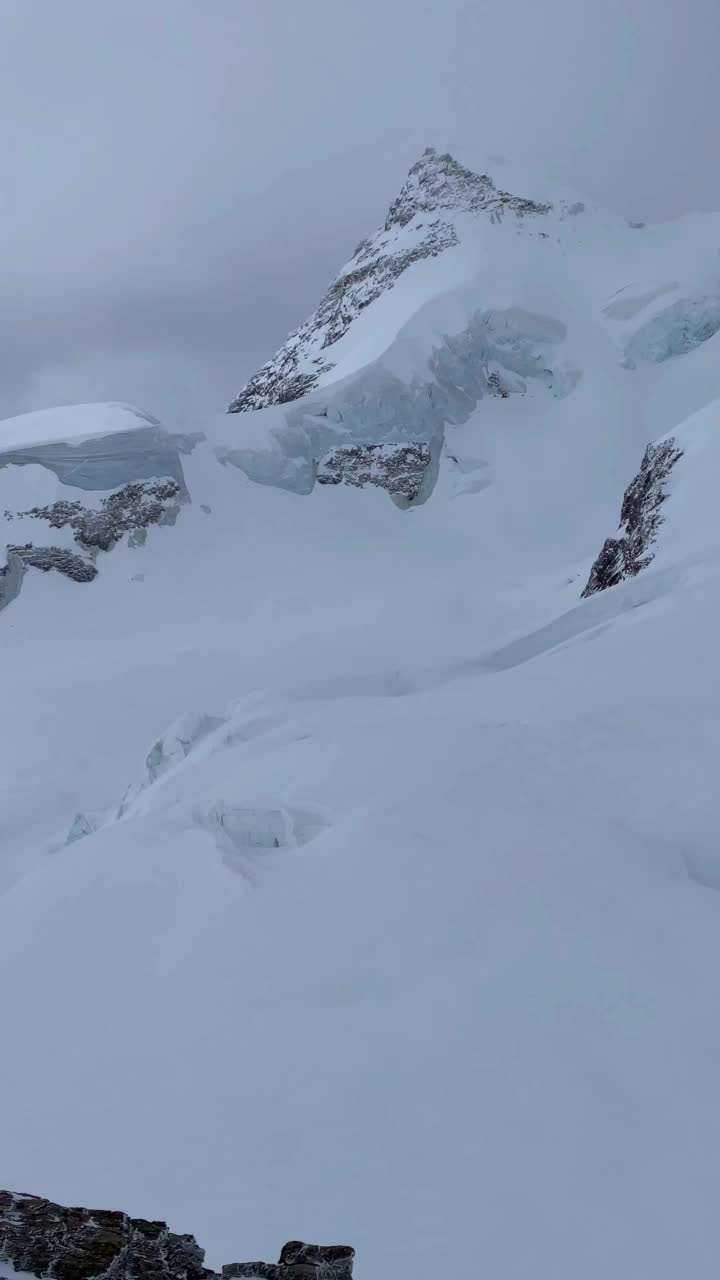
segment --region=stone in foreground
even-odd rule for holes
[[[164,1222],[131,1218],[123,1212],[62,1206],[36,1196],[0,1191],[0,1262],[10,1263],[16,1271],[52,1280],[220,1280],[218,1274],[204,1267],[204,1252],[192,1235],[171,1233]],[[221,1280],[352,1280],[354,1249],[345,1245],[319,1246],[295,1240],[284,1244],[278,1263],[255,1262],[230,1264],[222,1268]]]
[[[222,1280],[352,1280],[354,1249],[348,1245],[320,1246],[298,1241],[290,1241],[284,1245],[277,1265],[260,1262],[229,1264],[222,1267]]]
[[[178,1235],[170,1232],[164,1222],[133,1219],[122,1212],[65,1207],[35,1196],[0,1191],[0,1260],[10,1262],[17,1271],[59,1280],[137,1280],[203,1280],[208,1274],[204,1267],[204,1253],[192,1235]]]

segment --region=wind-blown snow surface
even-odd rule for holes
[[[36,577],[2,617],[6,669],[3,846],[7,888],[0,900],[0,955],[6,977],[0,1079],[0,1182],[72,1202],[117,1205],[196,1231],[215,1263],[230,1256],[273,1256],[285,1235],[353,1239],[368,1273],[453,1274],[478,1257],[491,1275],[711,1274],[718,1245],[714,1190],[720,1169],[717,1098],[720,875],[715,836],[717,562],[677,578],[653,572],[580,605],[572,564],[533,553],[514,556],[491,531],[512,486],[457,495],[441,481],[425,507],[402,513],[381,492],[318,488],[309,498],[253,485],[201,445],[184,463],[194,501],[171,528],[151,530],[145,549],[118,547],[93,585]],[[130,800],[126,818],[51,854],[30,838],[40,812],[60,845],[76,811],[116,810],[163,727],[189,709],[220,720]]]
[[[358,1276],[456,1276],[471,1267],[501,1280],[711,1277],[718,1257],[720,914],[716,764],[720,558],[714,537],[689,526],[691,469],[665,504],[682,532],[638,577],[582,602],[578,598],[647,442],[720,393],[717,336],[688,353],[626,368],[622,346],[583,319],[567,363],[583,375],[562,394],[487,396],[465,421],[446,426],[436,486],[424,505],[402,512],[378,489],[318,485],[306,494],[255,482],[217,456],[256,432],[284,407],[203,425],[208,438],[180,458],[189,497],[174,525],[149,529],[144,547],[116,546],[91,584],[28,570],[22,593],[0,616],[4,669],[0,836],[0,963],[5,979],[0,1056],[0,1184],[72,1203],[116,1206],[197,1234],[212,1266],[233,1257],[274,1257],[285,1238],[346,1239],[358,1248]],[[707,409],[697,458],[683,438],[689,468],[713,465],[713,408]],[[624,282],[636,305],[651,288],[640,270]],[[559,303],[534,309],[570,327]],[[709,480],[701,509],[712,515]]]
[[[128,405],[113,402],[107,403],[75,404],[28,413],[2,421],[0,444],[4,452],[16,448],[30,448],[60,441],[76,446],[89,440],[159,425],[158,420]]]

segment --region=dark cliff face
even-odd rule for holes
[[[550,206],[498,190],[490,177],[473,173],[448,154],[441,155],[429,147],[410,171],[397,199],[391,205],[383,228],[359,245],[352,260],[333,282],[313,315],[291,335],[281,349],[252,377],[229,407],[230,412],[243,412],[294,401],[308,392],[333,365],[325,352],[345,334],[358,314],[388,290],[413,263],[439,255],[459,242],[452,215],[487,213],[494,222],[509,213],[519,217],[549,213]]]
[[[635,576],[653,560],[653,546],[663,519],[661,508],[668,495],[665,486],[670,473],[683,454],[672,438],[647,448],[639,471],[625,492],[621,510],[621,525],[619,537],[607,539],[594,563],[582,597],[586,598],[619,583],[628,577]]]
[[[204,1252],[192,1235],[171,1233],[164,1222],[131,1218],[123,1212],[61,1206],[43,1198],[0,1191],[0,1262],[10,1263],[17,1271],[52,1280],[220,1280],[220,1275],[204,1267]],[[223,1280],[352,1280],[354,1250],[349,1245],[320,1246],[292,1240],[283,1247],[278,1263],[251,1262],[230,1264],[221,1268]]]
[[[63,1207],[41,1198],[0,1191],[0,1259],[11,1263],[16,1270],[58,1280],[205,1280],[204,1253],[191,1235],[177,1235],[169,1231],[164,1223],[133,1219],[122,1212]]]

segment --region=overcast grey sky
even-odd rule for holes
[[[720,208],[717,142],[720,5],[717,0],[315,0],[0,0],[0,414],[86,399],[129,399],[166,417],[224,408],[244,379],[304,316],[359,239],[377,226],[409,167],[428,143],[444,149],[456,138],[476,138],[483,150],[531,159],[588,195],[631,217],[662,218],[693,208]]]

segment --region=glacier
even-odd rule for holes
[[[720,296],[680,299],[647,321],[635,332],[625,348],[626,360],[631,367],[641,360],[660,362],[686,353],[703,344],[720,330]]]
[[[275,1256],[279,1238],[351,1239],[360,1275],[433,1277],[477,1265],[498,1277],[712,1276],[720,1245],[715,1204],[719,967],[716,767],[720,334],[687,314],[687,300],[713,299],[719,218],[709,214],[638,228],[533,179],[493,177],[448,190],[443,163],[427,155],[389,222],[393,254],[421,241],[426,216],[452,226],[454,243],[410,262],[329,345],[305,353],[332,364],[297,399],[165,426],[126,406],[74,406],[0,423],[0,508],[7,547],[32,544],[85,556],[73,526],[22,513],[68,504],[76,522],[128,485],[177,484],[175,520],[153,523],[143,540],[122,529],[88,583],[27,565],[20,592],[0,614],[4,672],[0,753],[0,962],[5,979],[0,1082],[0,1183],[69,1204],[103,1204],[198,1232],[213,1267],[230,1256]],[[658,479],[637,572],[581,598],[604,540],[624,537],[623,494],[670,439],[674,463]],[[540,208],[488,207],[513,192]],[[422,463],[426,490],[409,497]],[[11,552],[0,592],[19,567]]]

